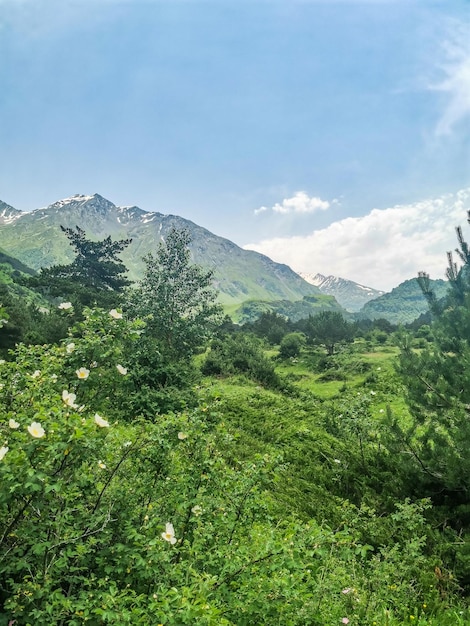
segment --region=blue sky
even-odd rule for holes
[[[347,258],[325,261],[310,246],[331,254],[331,234],[340,223],[350,233],[378,226],[369,216],[375,209],[385,225],[393,207],[410,207],[420,215],[432,205],[451,218],[451,207],[468,208],[458,191],[470,187],[470,3],[466,1],[398,0],[383,1],[221,0],[0,0],[0,199],[22,210],[31,210],[77,193],[99,193],[119,205],[135,204],[144,209],[180,215],[242,245],[248,245],[303,271],[341,274],[368,283],[369,277],[352,250]],[[415,267],[404,266],[370,285],[385,288]],[[402,212],[403,229],[427,237],[435,225],[409,224]],[[445,255],[447,240],[437,245],[435,254]],[[446,198],[450,205],[436,205],[436,198]],[[378,243],[385,246],[397,244],[385,238]],[[390,269],[401,260],[390,259]]]

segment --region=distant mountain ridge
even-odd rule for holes
[[[358,312],[367,302],[384,294],[385,292],[362,285],[354,281],[331,275],[325,276],[319,273],[315,274],[299,273],[306,281],[313,285],[318,287],[322,293],[334,296],[340,305],[349,312]]]
[[[0,224],[5,224],[10,223],[22,214],[22,212],[12,207],[4,202],[0,201]]]
[[[359,313],[360,316],[372,319],[384,318],[395,324],[403,324],[412,322],[428,311],[429,309],[427,301],[423,294],[416,277],[405,281],[396,287],[392,289],[392,291],[366,303]],[[446,295],[449,285],[446,281],[439,279],[437,280],[430,280],[430,285],[435,294],[437,299],[441,299]]]
[[[82,228],[91,239],[101,239],[110,235],[113,240],[132,238],[132,242],[121,256],[129,271],[129,278],[137,281],[142,275],[144,267],[143,256],[154,251],[172,227],[189,229],[192,239],[190,249],[194,262],[214,271],[215,287],[219,292],[219,299],[224,305],[239,304],[247,300],[302,300],[304,296],[322,295],[320,290],[307,282],[286,265],[280,264],[257,252],[245,250],[228,240],[218,236],[188,220],[177,216],[145,211],[135,206],[118,207],[98,194],[92,195],[77,195],[55,202],[47,207],[28,212],[20,211],[0,201],[0,246],[9,254],[35,270],[55,264],[70,263],[73,258],[73,251],[67,239],[61,231],[60,226]]]

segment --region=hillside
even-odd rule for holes
[[[36,272],[32,269],[17,259],[8,254],[0,248],[0,282],[6,283],[11,281],[22,274],[29,275],[34,275]]]
[[[47,207],[28,212],[21,212],[4,203],[0,203],[0,244],[7,252],[35,270],[59,263],[69,263],[74,256],[68,241],[61,231],[60,226],[71,227],[80,226],[91,239],[101,239],[109,235],[114,239],[132,238],[132,242],[121,256],[132,280],[137,280],[142,274],[143,266],[142,257],[156,249],[159,241],[164,238],[171,228],[188,229],[192,238],[191,251],[194,262],[214,271],[215,287],[220,293],[220,301],[226,305],[239,304],[247,300],[300,300],[305,296],[322,293],[314,286],[310,285],[286,265],[280,264],[257,252],[244,250],[232,242],[216,235],[188,220],[177,216],[145,211],[135,206],[119,207],[99,195],[90,196],[78,195],[54,203]]]
[[[333,296],[322,294],[306,296],[301,300],[293,301],[286,300],[272,301],[249,301],[245,302],[239,307],[235,311],[232,316],[236,321],[242,324],[255,321],[264,313],[275,313],[289,319],[294,322],[316,315],[321,311],[337,311],[347,316],[347,312],[341,307]]]
[[[359,312],[360,316],[372,319],[384,318],[395,324],[412,322],[422,314],[428,312],[428,304],[415,277],[402,283],[391,291],[365,304]],[[448,288],[446,281],[442,280],[431,280],[431,285],[438,299],[444,297]]]

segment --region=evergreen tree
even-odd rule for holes
[[[47,296],[68,298],[84,306],[97,305],[105,307],[114,306],[120,301],[118,296],[131,282],[125,277],[126,269],[125,265],[120,261],[119,256],[127,246],[131,243],[131,239],[112,241],[110,236],[101,241],[92,241],[86,237],[86,232],[77,226],[73,229],[61,226],[61,230],[65,233],[75,251],[75,257],[72,263],[67,265],[57,265],[42,269],[37,277],[32,278],[27,281],[28,286],[37,289]]]
[[[468,451],[470,436],[470,258],[460,226],[457,230],[459,246],[457,252],[464,265],[459,269],[453,260],[452,253],[448,253],[449,266],[447,271],[449,290],[445,299],[438,301],[429,286],[429,276],[422,271],[418,279],[431,309],[433,320],[427,338],[428,346],[420,352],[413,350],[409,336],[404,336],[398,368],[405,386],[413,422],[408,429],[394,425],[396,431],[420,477],[420,487],[425,493],[441,499],[445,496],[448,502],[459,503],[470,503],[470,458]]]

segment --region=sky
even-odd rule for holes
[[[457,0],[0,0],[0,200],[26,212],[75,194],[100,194],[120,206],[136,205],[145,210],[180,215],[244,247],[255,249],[301,272],[331,274],[386,291],[423,269],[434,278],[443,278],[447,251],[456,245],[454,226],[465,224],[470,202],[470,1]]]

